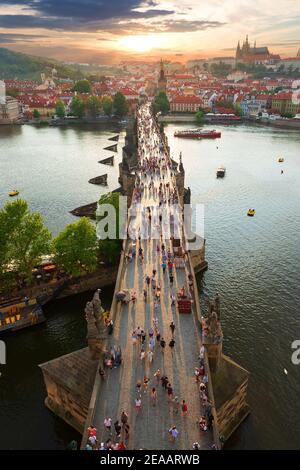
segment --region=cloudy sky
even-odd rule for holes
[[[210,0],[28,0],[0,0],[0,47],[6,47],[19,51],[70,61],[101,63],[117,63],[125,59],[150,59],[160,57],[182,60],[188,58],[233,55],[237,41],[244,38],[247,33],[251,41],[256,40],[258,45],[268,45],[271,51],[286,56],[295,56],[300,46],[300,0]]]

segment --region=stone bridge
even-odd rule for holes
[[[159,240],[142,236],[140,240],[124,240],[114,293],[124,290],[137,300],[126,303],[119,302],[114,294],[110,314],[114,324],[113,334],[104,338],[102,334],[88,339],[89,347],[41,365],[47,389],[46,405],[54,412],[83,434],[82,449],[87,444],[87,429],[92,423],[97,429],[98,442],[105,442],[110,436],[103,425],[104,417],[110,417],[113,423],[120,417],[123,410],[127,412],[130,431],[126,444],[128,449],[191,449],[194,442],[198,442],[201,449],[220,448],[249,413],[247,401],[248,372],[223,354],[219,298],[209,304],[207,319],[202,318],[195,272],[206,268],[205,255],[205,243],[196,251],[190,251],[181,217],[177,239],[161,236]],[[151,113],[149,105],[145,104],[139,110],[135,124],[128,132],[120,166],[120,183],[135,210],[128,222],[137,235],[143,233],[144,214],[148,207],[156,208],[159,204],[159,186],[162,181],[177,198],[181,206],[191,194],[184,189],[184,170],[181,160],[179,166],[171,158],[167,140],[155,117]],[[164,352],[156,343],[152,362],[148,356],[149,340],[148,334],[145,344],[146,359],[141,359],[141,344],[133,344],[132,333],[138,326],[148,332],[155,318],[160,333],[167,343]],[[122,363],[120,367],[107,370],[105,380],[101,379],[98,371],[103,365],[104,354],[113,346],[120,346],[122,351]],[[161,243],[173,254],[180,246],[181,262],[173,268],[174,282],[170,282],[168,271],[162,271]],[[183,416],[175,400],[170,400],[161,384],[157,384],[153,373],[158,369],[167,377],[179,402],[186,401],[188,408],[187,416]],[[203,402],[194,373],[195,367],[199,366],[200,354],[205,368],[208,407],[203,408]],[[142,160],[151,157],[157,159],[162,171],[152,178],[141,170]],[[145,276],[151,277],[154,269],[156,273],[155,278],[160,287],[160,300],[156,301],[151,285],[144,301]],[[177,294],[182,289],[187,293],[191,306],[191,313],[179,313]],[[145,376],[149,381],[147,391],[142,387],[140,412],[135,409],[135,400],[138,396],[136,386],[138,381],[144,382]],[[211,414],[210,427],[206,432],[199,430],[198,419],[207,413],[208,408]],[[154,188],[144,190],[137,204],[137,180],[147,188],[152,180]],[[143,248],[143,262],[137,254],[129,261],[128,256],[134,243],[135,249]],[[168,430],[175,425],[179,432],[177,440],[172,443]],[[175,324],[175,346],[173,351],[168,345],[172,337],[170,322]],[[151,396],[151,391],[154,386],[157,392],[155,407]],[[120,440],[125,441],[124,429]],[[113,431],[112,441],[117,440]]]

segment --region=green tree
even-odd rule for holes
[[[100,99],[96,96],[92,96],[90,97],[89,97],[86,104],[86,108],[89,115],[94,118],[98,115],[101,107],[101,103]]]
[[[55,110],[57,116],[62,119],[63,118],[65,117],[65,106],[62,100],[58,100],[56,103]]]
[[[39,119],[40,117],[40,112],[36,109],[34,109],[33,112],[33,116],[35,119]]]
[[[87,218],[83,217],[77,222],[67,225],[63,231],[55,238],[54,243],[55,260],[59,266],[65,270],[69,274],[76,277],[92,272],[97,268],[97,248],[98,248],[95,228],[91,221]]]
[[[235,104],[234,107],[234,111],[236,115],[241,117],[243,114],[242,108],[240,104]]]
[[[103,111],[105,115],[110,116],[112,114],[113,108],[113,102],[111,98],[109,97],[104,97],[102,100],[102,105]]]
[[[8,202],[1,211],[0,219],[2,228],[0,238],[6,253],[4,259],[2,250],[0,251],[1,263],[1,271],[3,272],[8,265],[12,265],[20,277],[29,281],[32,276],[32,270],[36,265],[40,263],[42,256],[49,254],[51,241],[52,237],[50,232],[45,226],[42,217],[39,213],[30,213],[27,202],[21,199],[18,199],[12,202]],[[2,232],[5,231],[5,236]]]
[[[84,103],[78,96],[74,96],[71,103],[70,110],[72,115],[78,117],[78,118],[82,118],[84,115],[85,107]]]
[[[73,86],[73,91],[75,91],[79,93],[91,93],[92,89],[91,84],[88,80],[84,79],[76,82],[74,88]]]
[[[196,114],[196,120],[199,125],[202,125],[204,121],[204,118],[205,114],[203,110],[204,109],[199,109]]]
[[[156,113],[160,112],[164,114],[168,113],[168,112],[170,108],[170,104],[167,96],[165,92],[159,92],[156,96],[153,105],[153,109],[155,113]]]
[[[129,110],[127,101],[125,97],[122,93],[118,92],[114,95],[113,104],[113,106],[115,114],[119,117],[123,117],[127,115],[128,111]]]

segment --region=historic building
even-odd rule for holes
[[[172,112],[176,112],[195,113],[199,110],[200,109],[198,108],[203,106],[203,101],[200,97],[191,95],[178,95],[180,96],[175,96],[170,102],[170,111]]]
[[[160,72],[158,82],[158,92],[162,92],[166,93],[167,87],[167,79],[165,75],[164,66],[162,59],[161,58],[160,67]]]
[[[260,64],[267,65],[273,65],[280,61],[280,55],[270,54],[268,47],[257,47],[255,40],[254,44],[252,48],[248,40],[248,36],[247,34],[246,39],[243,43],[242,48],[239,41],[237,46],[236,53],[236,63],[246,63],[258,65]]]
[[[0,124],[10,124],[18,122],[20,118],[20,107],[17,99],[10,96],[6,96],[6,90],[4,81],[0,81]]]

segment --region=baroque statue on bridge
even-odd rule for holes
[[[87,340],[99,340],[107,338],[107,330],[103,318],[104,309],[102,307],[101,301],[99,295],[101,291],[99,288],[95,293],[93,297],[92,301],[87,302],[85,310],[85,318],[87,322]]]

